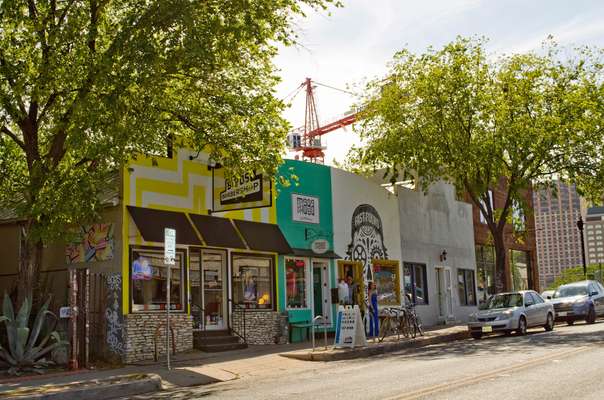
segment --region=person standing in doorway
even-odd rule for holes
[[[347,283],[344,279],[340,279],[338,285],[338,298],[340,305],[344,305],[348,303],[349,293],[349,288]]]
[[[355,306],[354,305],[358,304],[357,301],[357,295],[358,285],[353,281],[353,277],[349,275],[348,277],[347,275],[348,293],[348,297],[347,304]]]
[[[379,336],[379,321],[378,298],[377,293],[376,286],[374,282],[369,282],[368,291],[368,296],[370,300],[369,307],[369,318],[370,322],[369,335],[371,337],[375,337]]]

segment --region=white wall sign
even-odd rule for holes
[[[175,265],[176,241],[176,233],[175,229],[169,228],[165,228],[164,233],[164,257],[166,265]]]
[[[367,346],[367,342],[358,304],[353,307],[347,306],[339,306],[336,322],[336,333],[334,347],[346,347]]]
[[[71,311],[72,311],[71,307],[67,306],[62,306],[64,307],[60,307],[59,312],[59,317],[62,318],[70,318],[72,313]]]
[[[318,254],[322,254],[326,253],[329,249],[329,243],[327,240],[323,239],[316,239],[318,240],[314,240],[311,244],[311,248],[314,253]]]
[[[319,198],[315,197],[307,196],[296,194],[292,194],[292,221],[304,222],[308,223],[319,224],[320,220],[319,209]]]

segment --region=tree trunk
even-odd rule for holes
[[[493,236],[495,252],[495,282],[496,292],[498,293],[503,292],[509,290],[507,283],[506,274],[506,257],[507,257],[504,238],[503,230],[496,230],[491,232]]]
[[[17,295],[17,301],[16,306],[18,309],[26,298],[30,298],[35,306],[39,299],[38,287],[39,273],[42,259],[43,245],[41,241],[32,239],[31,225],[24,225],[21,227],[20,242],[19,267]]]

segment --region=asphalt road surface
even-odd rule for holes
[[[301,362],[283,369],[273,368],[268,373],[244,377],[236,380],[200,387],[135,397],[138,399],[302,399],[336,399],[357,400],[383,399],[394,400],[417,399],[592,399],[604,400],[604,320],[592,325],[578,323],[574,326],[558,325],[553,332],[545,332],[541,329],[530,330],[528,336],[495,336],[476,341],[471,339],[370,358],[327,363]]]

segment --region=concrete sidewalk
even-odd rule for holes
[[[327,346],[327,350],[323,344],[323,339],[317,340],[315,350],[309,349],[299,350],[281,353],[281,356],[305,361],[325,361],[325,362],[368,357],[381,354],[398,351],[404,349],[421,347],[441,343],[465,339],[471,337],[466,325],[457,325],[453,326],[427,328],[422,337],[418,335],[415,339],[407,338],[388,337],[382,343],[375,339],[368,339],[368,345],[365,347],[349,348],[333,348],[333,346]]]

